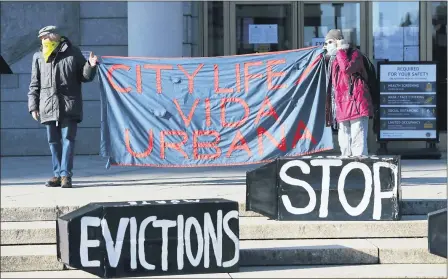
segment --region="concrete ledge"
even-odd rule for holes
[[[423,237],[427,237],[427,222],[423,215],[414,220],[390,221],[362,221],[356,222],[308,221],[295,221],[281,222],[261,217],[240,217],[240,240],[246,240],[279,239],[319,239],[352,238],[388,238],[405,237],[410,238]],[[56,244],[56,228],[55,221],[38,221],[36,222],[2,222],[1,231],[1,245],[7,245],[40,244]]]
[[[400,239],[393,238],[391,239],[369,239],[369,241],[379,249],[379,262],[387,264],[418,263],[428,263],[432,264],[441,263],[447,264],[447,259],[429,253],[428,248],[428,239],[424,238]]]
[[[378,263],[378,251],[376,247],[369,242],[361,239],[347,240],[340,240],[326,239],[320,240],[248,241],[240,241],[240,266],[282,265],[308,264],[311,265],[334,264],[371,264]],[[65,267],[58,262],[56,256],[56,245],[20,245],[18,246],[1,246],[2,271],[12,272],[17,271],[28,271],[61,270]]]
[[[5,207],[1,208],[1,220],[4,222],[15,222],[38,221],[53,221],[57,219],[57,216],[63,215],[75,210],[81,206],[57,206],[55,207]],[[402,215],[425,215],[436,210],[441,209],[446,207],[446,200],[431,200],[406,200],[402,201]],[[247,217],[264,217],[260,214],[255,212],[245,210],[245,203],[239,203],[239,208],[240,216]]]

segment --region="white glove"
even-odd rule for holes
[[[349,44],[343,39],[339,40],[336,41],[337,50],[339,50],[344,49],[344,50],[349,48]]]
[[[36,110],[34,111],[32,111],[32,116],[34,119],[34,120],[38,121],[40,116],[38,111]]]

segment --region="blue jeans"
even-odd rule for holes
[[[74,157],[74,153],[75,139],[77,131],[77,121],[70,121],[66,120],[68,121],[59,122],[57,127],[55,122],[51,122],[46,125],[48,142],[52,156],[52,161],[54,176],[59,177],[63,176],[72,177],[73,161]]]

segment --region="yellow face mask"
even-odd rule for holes
[[[42,51],[45,61],[46,62],[48,62],[49,57],[58,46],[60,43],[60,41],[56,41],[44,40],[42,43],[43,48]]]

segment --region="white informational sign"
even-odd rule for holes
[[[381,65],[380,72],[380,82],[436,82],[436,64],[408,64],[405,63],[401,64],[385,64]]]
[[[276,24],[250,24],[249,27],[249,43],[252,44],[277,44],[278,42],[278,25]]]
[[[419,61],[420,59],[419,50],[420,52],[419,46],[405,46],[404,49],[404,61]]]
[[[380,64],[380,102],[379,115],[380,126],[379,140],[433,140],[437,138],[437,128],[436,123],[437,111],[436,88],[436,64],[403,63],[401,64]]]
[[[325,38],[312,38],[312,46],[319,46],[323,47],[325,42]]]

